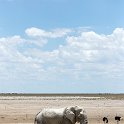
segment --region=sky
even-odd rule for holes
[[[3,93],[123,93],[124,91],[124,31],[124,0],[0,0],[0,92]]]

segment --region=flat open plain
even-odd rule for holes
[[[117,123],[114,119],[115,116],[118,115],[122,117],[120,123],[120,124],[124,124],[124,95],[122,94],[62,94],[36,94],[10,94],[0,94],[0,124],[33,124],[34,122],[35,115],[43,108],[57,108],[70,106],[74,106],[76,105],[81,107],[85,109],[87,113],[88,116],[89,124],[103,124],[103,122],[102,120],[104,116],[107,116],[109,120],[109,124],[115,124]]]

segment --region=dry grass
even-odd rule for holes
[[[109,122],[109,123],[114,124],[116,124],[116,122],[114,119],[114,118],[116,114],[121,116],[122,118],[122,119],[119,124],[123,124],[124,123],[123,116],[124,118],[124,95],[122,94],[42,94],[0,94],[0,124],[4,124],[9,123],[9,124],[20,123],[28,123],[33,124],[34,122],[34,118],[37,112],[38,112],[43,108],[57,108],[69,106],[73,106],[77,105],[81,107],[85,108],[86,111],[88,116],[89,122],[89,124],[103,124],[102,118],[105,116],[108,116]]]

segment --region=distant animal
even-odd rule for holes
[[[104,123],[108,123],[108,118],[106,117],[103,118]]]
[[[36,115],[34,123],[37,124],[75,124],[76,122],[80,122],[80,124],[88,124],[88,121],[87,116],[85,110],[84,110],[81,108],[77,106],[73,106],[75,107],[70,107],[55,109],[44,109],[41,111]]]
[[[115,120],[120,121],[121,117],[119,116],[115,116]]]

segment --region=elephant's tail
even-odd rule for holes
[[[34,123],[35,124],[37,124],[37,121],[35,116]]]
[[[39,111],[36,115],[34,120],[34,124],[38,124],[39,123],[37,117],[40,112]]]

